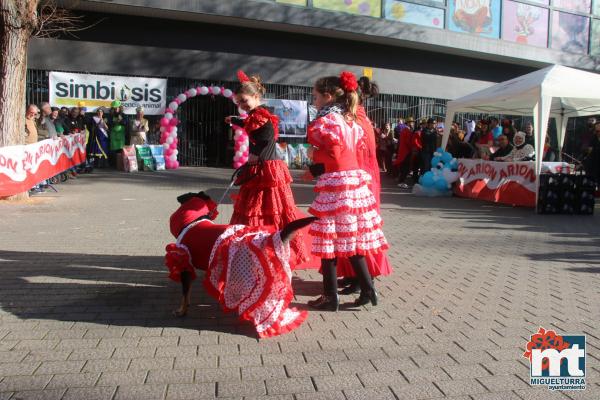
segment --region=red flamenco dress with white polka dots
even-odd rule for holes
[[[218,301],[226,312],[235,312],[241,320],[250,322],[254,326],[259,337],[270,337],[289,332],[300,326],[307,316],[307,312],[288,307],[294,296],[291,282],[292,274],[288,261],[290,257],[290,246],[281,239],[280,233],[265,227],[251,227],[243,225],[221,225],[211,222],[216,216],[214,202],[195,198],[183,203],[170,219],[170,229],[177,241],[166,246],[165,264],[169,270],[169,278],[180,283],[182,272],[188,271],[192,279],[196,279],[196,268],[204,271],[204,286],[208,293]]]
[[[322,259],[345,258],[357,255],[369,256],[389,248],[382,229],[382,220],[379,214],[377,202],[369,187],[372,178],[368,173],[358,167],[356,152],[365,145],[363,140],[364,130],[355,122],[345,120],[344,116],[337,112],[330,112],[312,122],[308,130],[308,142],[316,148],[313,154],[313,162],[324,164],[325,172],[319,176],[314,191],[318,194],[309,209],[309,213],[320,218],[312,224],[309,232],[313,237],[312,253]]]

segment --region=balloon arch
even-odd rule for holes
[[[235,102],[234,94],[231,90],[223,87],[213,86],[197,86],[199,87],[189,89],[176,96],[168,105],[163,116],[160,121],[160,144],[163,145],[165,157],[165,165],[167,169],[177,169],[179,166],[177,144],[178,146],[177,127],[179,121],[175,116],[178,109],[186,100],[200,95],[205,96],[205,95],[222,96]],[[232,124],[235,133],[234,136],[235,143],[234,147],[235,151],[235,155],[233,161],[234,168],[239,168],[247,162],[249,153],[249,139],[247,134],[243,128]],[[246,115],[243,110],[239,110],[242,118]]]

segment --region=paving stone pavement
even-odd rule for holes
[[[600,217],[540,216],[529,210],[455,198],[419,199],[388,184],[382,194],[383,215],[395,274],[376,280],[382,304],[358,309],[346,306],[338,313],[311,312],[306,324],[291,334],[258,341],[247,326],[240,325],[234,316],[222,313],[217,304],[196,285],[193,294],[194,306],[187,318],[177,320],[170,315],[179,300],[179,286],[167,280],[162,261],[164,246],[172,240],[168,231],[168,217],[177,205],[175,197],[183,192],[205,190],[218,200],[226,185],[230,170],[203,168],[184,168],[177,171],[132,174],[96,172],[57,186],[59,193],[38,196],[25,203],[0,205],[0,399],[296,399],[600,399],[600,249]],[[555,392],[528,386],[529,367],[522,355],[526,341],[541,326],[563,333],[587,334],[587,390],[583,392]],[[320,292],[320,275],[314,271],[299,271],[294,276],[295,302],[300,308]],[[298,183],[293,186],[298,204],[306,208],[313,196],[310,184]],[[231,204],[223,204],[219,221],[226,222],[231,212]],[[351,303],[353,296],[343,296],[342,302]]]

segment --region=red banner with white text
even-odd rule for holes
[[[86,157],[86,151],[85,134],[81,133],[54,138],[27,145],[0,147],[0,197],[5,197],[27,191],[37,184],[47,179],[84,162]]]
[[[474,159],[459,159],[459,179],[454,188],[454,193],[459,196],[519,206],[534,207],[536,198],[536,179],[534,162],[496,162]]]

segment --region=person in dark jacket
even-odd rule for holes
[[[512,152],[513,148],[509,141],[508,137],[505,135],[500,135],[498,139],[498,143],[499,147],[494,153],[490,155],[490,161],[506,161],[506,157]]]
[[[431,160],[436,149],[438,132],[435,126],[435,121],[433,118],[429,118],[426,122],[426,127],[421,131],[422,149],[420,154],[421,160],[420,164],[421,168],[420,174],[422,175],[431,169]]]

